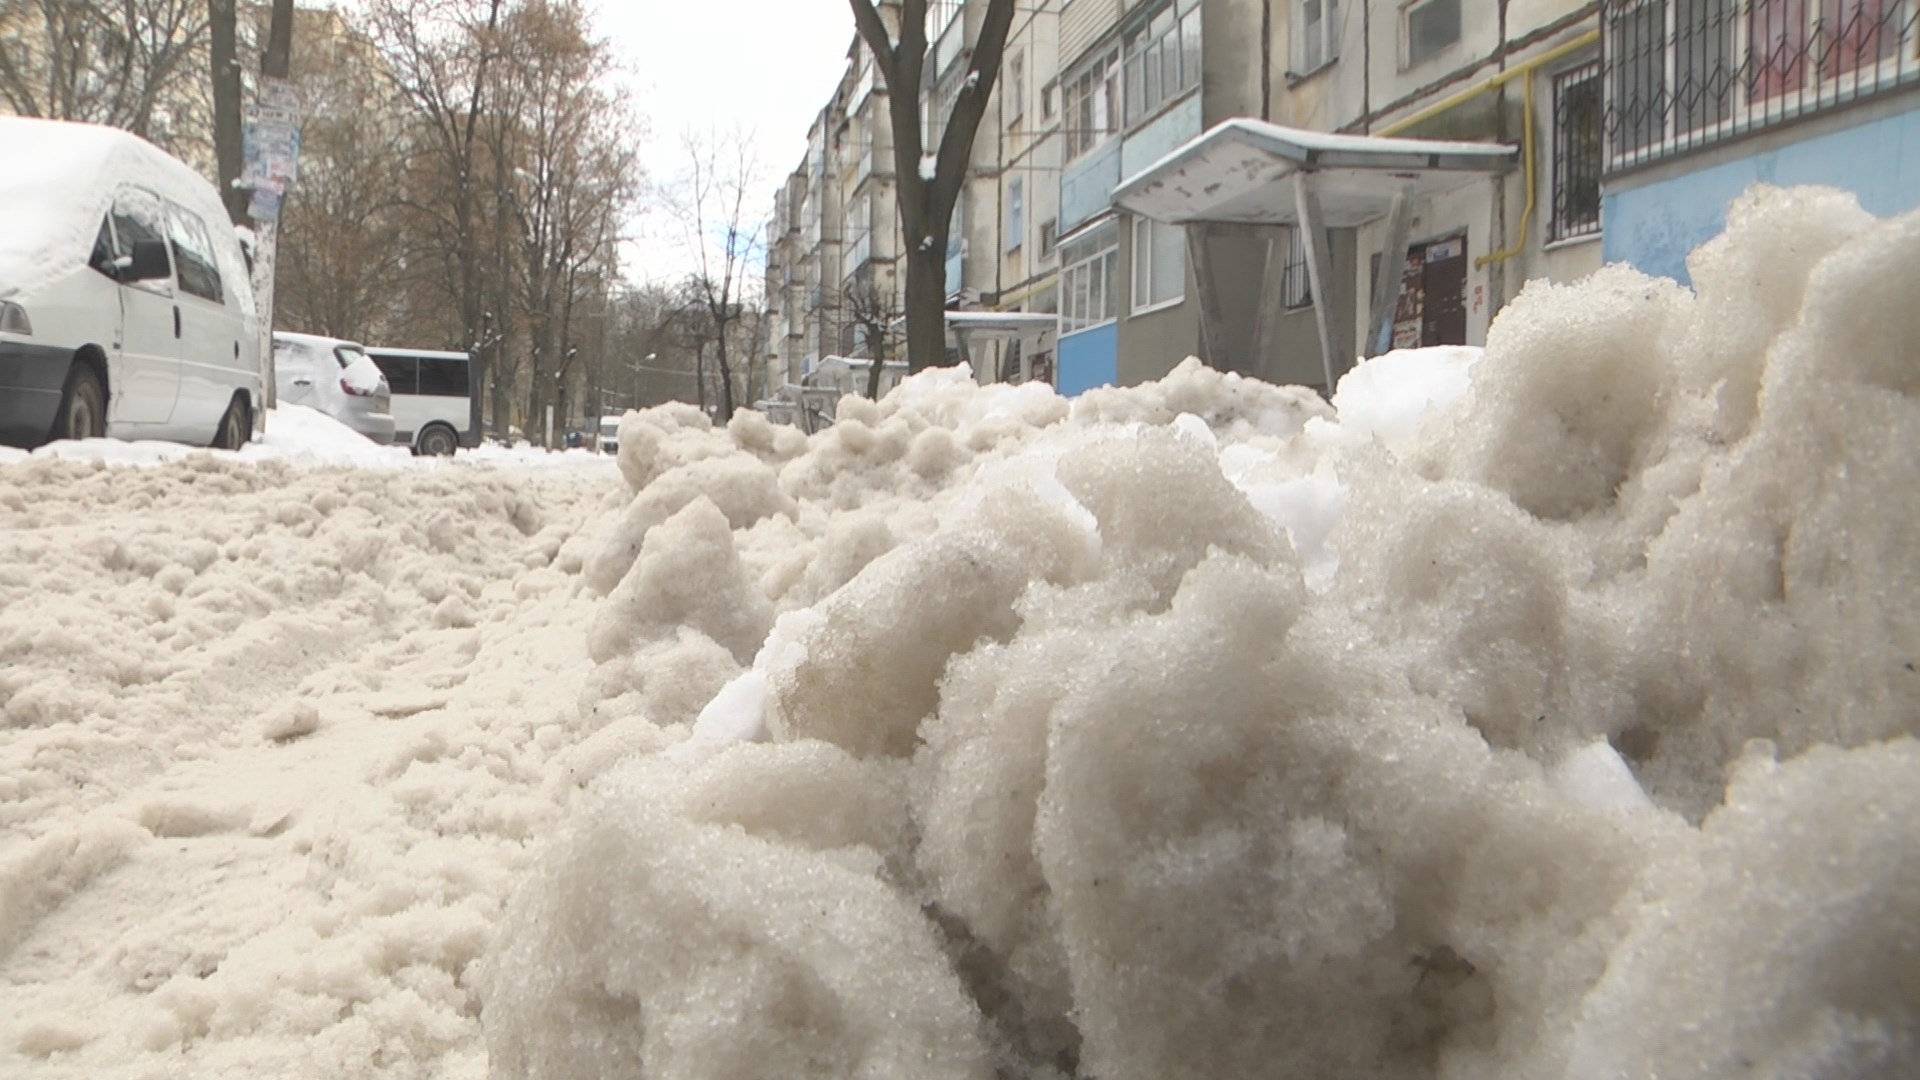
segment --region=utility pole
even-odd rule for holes
[[[208,0],[216,153],[220,194],[234,226],[253,233],[251,279],[259,320],[259,361],[266,409],[278,404],[272,357],[274,277],[277,249],[277,222],[297,170],[299,103],[289,80],[294,11],[292,0],[273,0],[270,22],[253,108],[243,107],[244,87],[238,55],[238,3],[234,0]],[[256,432],[265,430],[264,410],[253,418]]]
[[[253,282],[259,315],[261,360],[267,408],[277,406],[277,388],[274,377],[272,338],[274,311],[274,288],[279,214],[285,211],[283,191],[271,215],[257,215]],[[273,0],[268,39],[262,58],[260,96],[267,99],[271,90],[279,105],[292,96],[289,80],[294,11],[293,0]]]

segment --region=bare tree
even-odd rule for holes
[[[485,149],[478,138],[493,82],[491,68],[501,50],[499,31],[507,0],[369,0],[365,13],[395,89],[411,109],[416,127],[402,146],[412,168],[402,202],[409,212],[409,245],[415,255],[434,266],[437,289],[456,320],[460,346],[473,352],[477,385],[495,385],[495,423],[504,432],[510,413],[495,370],[506,349],[504,312],[497,318],[490,308],[485,271],[490,262],[481,231],[489,210],[479,178]],[[472,422],[478,427],[482,410],[481,395],[474,395]]]
[[[856,355],[862,354],[871,361],[866,397],[878,401],[884,366],[893,357],[901,341],[900,324],[904,313],[899,294],[888,274],[867,273],[849,283],[844,290],[842,308],[853,328],[856,339]]]
[[[0,6],[0,102],[21,115],[99,123],[124,128],[174,150],[184,134],[176,126],[192,113],[193,95],[179,93],[204,58],[209,29],[207,0],[9,0]]]
[[[330,48],[304,48],[295,56],[294,74],[303,89],[302,164],[298,199],[290,200],[282,210],[277,292],[288,328],[379,343],[401,328],[400,286],[405,274],[402,195],[407,174],[400,156],[392,152],[405,136],[405,117],[392,86],[380,76],[380,61],[372,43],[360,30],[330,12],[313,18],[338,20],[316,28]],[[439,342],[430,336],[415,343]]]
[[[539,416],[556,399],[580,353],[572,325],[575,306],[604,293],[615,268],[619,224],[632,202],[639,172],[629,136],[634,126],[625,96],[613,87],[611,49],[588,31],[586,10],[575,0],[530,0],[508,17],[504,38],[511,43],[497,74],[513,84],[487,137],[497,159],[512,165],[505,178],[503,211],[510,221],[514,246],[517,311],[526,329],[528,372],[527,416]]]
[[[690,162],[689,182],[678,212],[698,267],[686,283],[686,293],[704,316],[701,324],[713,349],[718,376],[719,422],[729,422],[736,408],[733,360],[737,352],[737,331],[756,299],[748,291],[764,283],[755,261],[764,256],[762,221],[748,210],[750,193],[758,189],[758,170],[749,139],[736,132],[726,137],[699,138],[689,133],[683,138]]]
[[[945,268],[951,219],[969,169],[974,139],[996,81],[1015,8],[1014,0],[988,0],[978,39],[973,44],[965,75],[931,158],[932,169],[923,169],[924,135],[921,127],[923,74],[929,44],[926,34],[927,0],[901,0],[897,41],[873,0],[850,0],[859,33],[871,52],[886,87],[893,134],[898,207],[907,250],[905,301],[909,366],[915,372],[945,360]]]

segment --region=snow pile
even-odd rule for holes
[[[411,458],[405,447],[381,446],[324,413],[306,406],[283,404],[267,413],[265,431],[238,452],[221,451],[180,443],[150,440],[93,439],[55,442],[30,451],[0,447],[0,466],[38,460],[93,462],[117,466],[150,467],[208,457],[224,460],[275,461],[305,467],[351,466],[407,468]]]
[[[1912,494],[1920,485],[1920,306],[1920,215],[1878,223],[1834,192],[1758,190],[1735,206],[1726,233],[1691,259],[1698,294],[1615,267],[1575,286],[1534,285],[1500,317],[1485,351],[1384,357],[1347,377],[1331,410],[1312,397],[1185,365],[1159,384],[1060,401],[1042,388],[974,387],[962,372],[919,375],[877,403],[848,398],[834,427],[809,439],[745,413],[721,431],[680,407],[629,415],[620,427],[627,508],[583,573],[598,602],[578,741],[548,780],[573,805],[506,912],[478,979],[492,1075],[1059,1077],[1899,1077],[1920,1067],[1920,575]]]
[[[136,469],[42,455],[0,467],[0,1075],[10,1077],[483,1077],[487,1069],[472,974],[532,837],[552,829],[563,805],[544,791],[556,757],[579,738],[572,695],[590,667],[580,645],[594,605],[575,587],[617,471],[512,470],[503,465],[350,469],[197,451]]]

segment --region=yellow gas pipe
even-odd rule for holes
[[[1540,67],[1597,43],[1601,32],[1595,29],[1583,33],[1556,47],[1493,75],[1428,107],[1383,127],[1377,134],[1395,135],[1517,78],[1524,78],[1523,95],[1524,125],[1522,155],[1527,194],[1520,223],[1519,239],[1506,249],[1485,255],[1474,261],[1477,268],[1512,258],[1524,249],[1536,203],[1537,179],[1534,121],[1533,73]]]

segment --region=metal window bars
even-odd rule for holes
[[[1548,240],[1557,241],[1596,234],[1600,231],[1601,181],[1604,159],[1603,134],[1605,104],[1602,91],[1601,65],[1597,60],[1556,76],[1553,83],[1553,132],[1552,201]]]
[[[1614,173],[1658,162],[1698,148],[1920,86],[1920,0],[1604,0],[1602,62],[1605,85],[1605,172]]]

